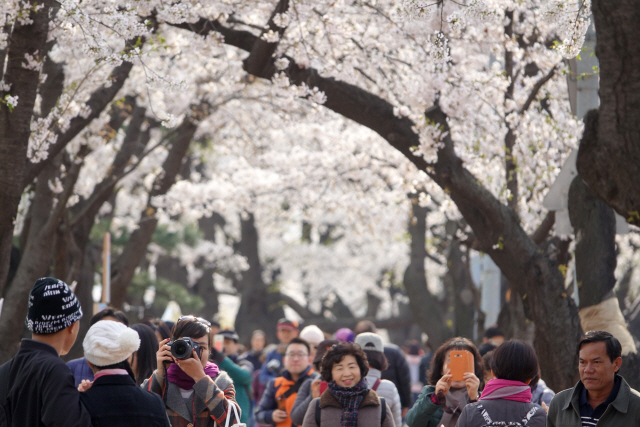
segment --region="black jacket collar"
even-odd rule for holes
[[[31,339],[25,339],[22,339],[20,349],[19,351],[24,352],[39,351],[43,351],[51,354],[57,357],[60,357],[56,349],[50,345],[42,342]]]

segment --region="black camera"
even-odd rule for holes
[[[202,349],[198,343],[194,342],[190,337],[184,337],[168,343],[166,344],[170,346],[172,356],[176,359],[180,360],[184,360],[193,357],[193,351],[194,349],[200,358],[202,355]]]

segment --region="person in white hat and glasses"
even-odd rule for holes
[[[94,374],[94,382],[85,380],[79,385],[80,399],[91,415],[93,427],[141,427],[170,427],[164,404],[159,396],[136,386],[135,378],[128,361],[129,356],[140,347],[140,339],[137,332],[121,323],[109,320],[104,320],[94,324],[87,333],[83,342],[84,355]]]

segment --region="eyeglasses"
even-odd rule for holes
[[[304,353],[286,353],[285,356],[294,359],[302,359],[309,356],[308,354]]]
[[[211,323],[205,319],[200,317],[190,316],[192,315],[189,315],[185,316],[180,316],[178,319],[178,321],[187,320],[194,320],[203,324],[210,328],[211,324]]]

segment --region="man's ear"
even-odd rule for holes
[[[617,357],[613,362],[615,369],[614,373],[615,372],[618,372],[621,366],[622,362],[622,358],[621,357]]]
[[[69,333],[73,334],[79,327],[80,326],[79,321],[77,321],[72,324],[72,325],[67,328],[65,329],[67,329]]]

